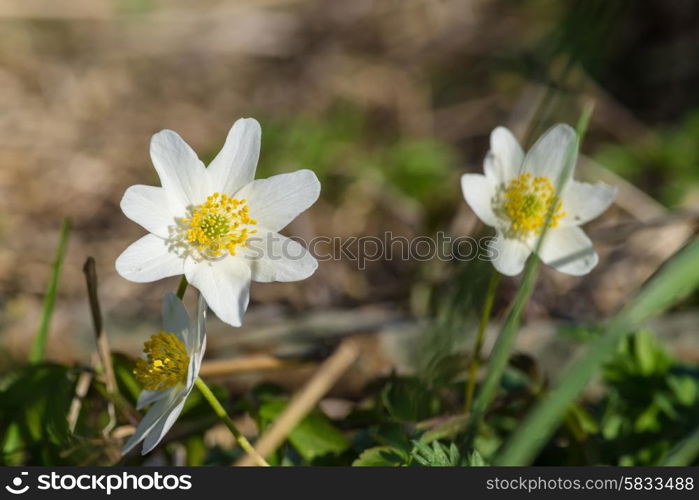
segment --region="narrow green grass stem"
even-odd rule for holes
[[[238,429],[221,404],[211,390],[201,378],[197,377],[195,383],[198,389],[210,405],[216,414],[231,432],[238,443],[251,457],[258,466],[269,466],[265,459],[259,455],[252,445]]]
[[[495,296],[500,279],[500,274],[494,270],[491,276],[487,291],[480,321],[479,327],[468,370],[468,377],[466,386],[464,408],[464,413],[468,413],[471,407],[475,390],[477,379],[477,373],[480,366],[481,351],[485,335],[490,319]]]
[[[178,288],[176,294],[179,299],[182,300],[184,296],[186,290],[188,286],[188,282],[185,276],[183,275],[178,286]]]
[[[64,218],[60,233],[59,242],[56,251],[49,282],[46,293],[44,297],[42,315],[40,324],[30,352],[29,361],[35,363],[42,361],[44,358],[48,336],[48,331],[50,322],[53,312],[56,298],[59,279],[65,255],[71,227],[71,222],[69,218]]]
[[[699,455],[699,427],[697,427],[691,434],[679,443],[672,449],[670,451],[661,463],[664,466],[690,466]]]
[[[258,466],[269,466],[265,459],[259,455],[252,445],[237,428],[232,420],[228,415],[224,408],[210,389],[200,377],[196,377],[195,384],[202,395],[210,405],[216,414],[231,432],[238,443],[251,457]],[[182,276],[177,292],[177,296],[182,300],[188,285],[186,277]]]

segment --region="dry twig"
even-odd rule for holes
[[[353,340],[349,339],[344,341],[333,354],[320,367],[316,373],[291,400],[285,409],[267,431],[256,443],[255,449],[262,457],[267,457],[277,449],[296,425],[315,407],[320,400],[355,361],[359,353],[359,349]],[[244,466],[253,465],[250,457],[246,455],[239,460],[235,465]]]

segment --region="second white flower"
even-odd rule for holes
[[[519,274],[523,270],[526,260],[535,249],[537,241],[548,221],[550,225],[538,254],[543,262],[563,273],[574,275],[586,275],[598,263],[598,256],[590,240],[579,226],[597,217],[609,207],[615,197],[616,189],[602,183],[590,184],[573,180],[573,168],[577,159],[578,143],[576,132],[568,125],[560,124],[553,127],[540,138],[526,155],[510,131],[503,127],[496,128],[490,136],[490,150],[484,162],[484,174],[464,174],[461,179],[462,190],[466,201],[483,223],[496,229],[496,237],[492,245],[494,267],[502,274],[511,276]],[[555,184],[561,180],[560,194],[556,193]]]

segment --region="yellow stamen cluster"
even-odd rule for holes
[[[562,209],[562,203],[556,195],[554,186],[548,177],[534,177],[528,173],[524,173],[510,182],[505,189],[503,207],[505,213],[511,221],[511,230],[522,236],[527,236],[532,233],[540,234],[544,227],[551,209],[550,227],[556,227],[565,213]]]
[[[226,251],[231,255],[235,255],[236,248],[240,245],[244,244],[250,235],[256,232],[249,227],[257,223],[248,215],[249,207],[244,200],[236,199],[217,192],[207,197],[204,203],[195,207],[190,218],[183,218],[182,223],[188,227],[186,234],[187,241],[198,249],[204,256],[212,258],[219,257]]]
[[[151,336],[149,340],[144,343],[144,351],[147,359],[137,359],[134,373],[137,379],[146,390],[164,390],[170,388],[186,381],[190,359],[184,343],[175,334],[162,331]]]

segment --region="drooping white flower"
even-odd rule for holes
[[[601,183],[591,184],[573,180],[573,167],[568,170],[557,195],[555,187],[570,160],[574,166],[577,158],[578,142],[576,132],[568,125],[558,124],[547,131],[534,145],[526,155],[511,132],[502,126],[491,132],[490,149],[484,161],[484,174],[464,174],[461,179],[462,190],[466,201],[483,223],[496,229],[496,236],[491,246],[494,267],[503,274],[513,276],[521,272],[527,259],[534,250],[551,209],[550,225],[538,254],[543,262],[566,274],[584,275],[597,265],[598,257],[590,240],[579,226],[597,217],[609,207],[616,194],[616,188]]]
[[[121,202],[121,207],[126,216],[151,232],[130,246],[117,258],[116,269],[121,276],[135,282],[149,282],[184,273],[189,283],[200,290],[213,312],[226,323],[239,327],[249,301],[250,282],[293,281],[307,278],[317,269],[317,261],[305,248],[295,241],[280,235],[279,231],[317,200],[320,190],[319,180],[311,170],[302,170],[261,180],[254,180],[260,150],[261,130],[257,120],[248,118],[236,121],[229,133],[222,149],[207,168],[178,134],[167,129],[154,135],[149,152],[163,187],[138,185],[128,188]]]
[[[200,369],[206,343],[205,320],[206,304],[202,296],[199,297],[197,316],[192,323],[184,306],[179,298],[173,293],[167,293],[163,300],[163,330],[153,335],[144,345],[143,357],[137,361],[135,372],[136,378],[144,386],[137,403],[137,410],[152,405],[122,450],[125,455],[140,442],[144,441],[142,454],[147,454],[158,444],[175,422],[181,412],[187,398],[193,388]]]

